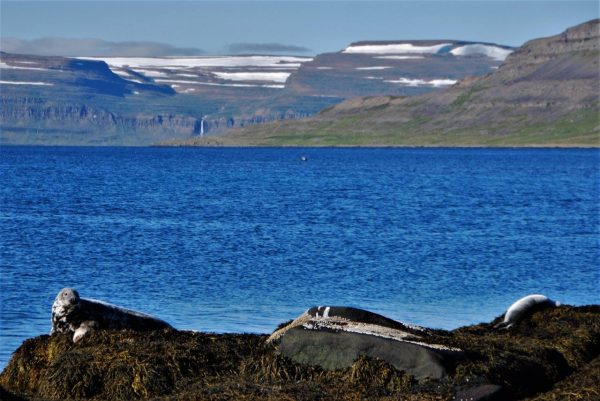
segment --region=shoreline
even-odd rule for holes
[[[564,306],[538,311],[509,330],[494,330],[493,325],[500,320],[463,327],[450,331],[431,330],[430,341],[463,349],[467,357],[453,366],[449,375],[438,379],[418,379],[379,359],[360,357],[348,368],[329,370],[313,365],[293,362],[279,353],[277,347],[266,343],[267,335],[249,334],[217,334],[171,330],[147,332],[115,331],[95,331],[78,343],[73,343],[68,335],[45,335],[26,340],[15,352],[8,365],[0,375],[0,396],[25,401],[88,399],[101,400],[159,400],[163,401],[209,399],[275,400],[360,399],[386,400],[399,398],[410,400],[448,400],[485,391],[493,392],[491,400],[550,400],[565,394],[592,394],[594,380],[600,377],[600,305]]]
[[[555,149],[560,150],[595,149],[600,150],[600,143],[596,145],[581,144],[577,145],[563,144],[516,145],[497,145],[493,146],[485,145],[466,145],[462,144],[452,145],[445,144],[441,145],[429,144],[431,145],[316,145],[245,145],[223,144],[188,145],[182,144],[160,144],[138,145],[96,145],[82,144],[78,145],[60,144],[7,144],[1,143],[0,146],[6,148],[83,148],[96,149],[119,148],[187,148],[191,149],[198,148],[248,149],[361,149],[466,149],[496,149],[500,150],[511,149],[517,150],[522,149],[529,149],[550,150]]]

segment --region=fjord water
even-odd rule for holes
[[[96,298],[157,315],[178,328],[219,332],[267,332],[313,305],[350,305],[368,309],[402,321],[446,329],[493,319],[518,297],[539,292],[568,304],[598,303],[599,276],[599,150],[569,149],[464,149],[128,148],[1,147],[1,208],[0,213],[1,267],[0,368],[24,339],[49,332],[51,302],[61,287],[72,286],[84,297]]]

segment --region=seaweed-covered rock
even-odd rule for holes
[[[350,366],[361,355],[384,360],[398,369],[406,372],[418,379],[430,378],[438,379],[447,375],[457,361],[464,358],[464,353],[461,349],[422,341],[429,336],[431,331],[421,327],[401,323],[362,309],[336,306],[332,307],[313,307],[286,326],[274,332],[268,340],[279,343],[279,351],[296,362],[320,366],[328,370],[340,369]]]
[[[25,341],[15,352],[0,377],[0,400],[48,401],[92,399],[96,401],[141,400],[175,401],[192,400],[369,400],[449,401],[465,395],[489,393],[489,400],[500,385],[501,400],[516,400],[532,397],[537,401],[564,399],[583,400],[598,399],[597,383],[600,376],[600,306],[576,307],[562,306],[536,312],[516,324],[508,331],[493,330],[493,322],[465,327],[452,331],[430,331],[423,341],[462,349],[466,354],[447,375],[439,379],[419,379],[384,360],[361,355],[349,367],[331,370],[295,362],[279,353],[264,335],[238,334],[214,334],[167,330],[146,332],[120,331],[97,331],[85,336],[79,343],[73,343],[67,334],[45,335]]]

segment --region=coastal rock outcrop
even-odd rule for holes
[[[127,330],[99,330],[88,334],[76,344],[66,335],[44,335],[27,340],[15,351],[9,363],[0,375],[0,398],[24,401],[125,400],[153,400],[166,401],[208,399],[242,399],[250,401],[281,400],[368,399],[372,400],[455,401],[465,397],[500,401],[534,399],[538,401],[570,399],[591,400],[598,395],[597,384],[600,379],[600,305],[578,307],[564,306],[537,311],[515,324],[510,331],[493,329],[493,325],[502,319],[449,331],[429,330],[428,342],[462,349],[466,354],[446,376],[438,379],[426,378],[419,380],[382,359],[361,355],[349,367],[327,371],[317,365],[301,364],[281,355],[265,335],[243,334],[217,334],[170,330],[139,332]]]
[[[228,133],[219,138],[222,144],[266,146],[277,144],[305,146],[333,145],[358,146],[592,146],[599,146],[600,121],[598,117],[600,108],[600,19],[595,19],[568,29],[561,34],[529,41],[509,55],[504,62],[489,74],[468,78],[438,92],[407,97],[391,96],[366,97],[350,99],[327,109],[309,119],[262,125],[259,130],[252,127]]]
[[[447,375],[457,361],[466,357],[463,350],[453,347],[429,342],[430,331],[422,327],[401,323],[369,311],[349,307],[322,306],[311,308],[288,325],[270,335],[269,342],[277,342],[279,351],[296,362],[319,366],[325,369],[331,370],[349,367],[361,356],[381,359],[419,379],[426,378],[438,379]]]
[[[486,74],[502,62],[492,57],[445,53],[405,56],[340,52],[310,57],[267,56],[245,56],[141,58],[137,57],[73,58],[26,55],[0,52],[0,68],[2,75],[0,97],[0,122],[2,142],[7,144],[120,145],[149,145],[164,141],[202,138],[206,135],[217,136],[229,129],[304,118],[351,97],[369,95],[411,95],[436,91],[467,76]],[[470,45],[465,42],[444,41],[456,49]],[[369,43],[355,43],[348,48],[364,47]],[[508,50],[503,46],[494,45],[489,47]]]

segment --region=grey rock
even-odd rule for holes
[[[455,401],[498,401],[503,400],[504,394],[503,387],[498,385],[490,384],[486,384],[475,387],[463,389],[458,390],[454,398]]]
[[[350,366],[362,355],[383,360],[419,379],[426,378],[438,379],[447,375],[457,361],[465,357],[462,350],[438,344],[431,344],[428,340],[431,331],[422,327],[405,324],[365,310],[346,307],[312,307],[288,325],[274,332],[268,341],[278,343],[280,353],[298,363],[320,366],[328,370],[342,369]]]
[[[281,339],[279,348],[281,353],[298,363],[318,365],[327,370],[339,369],[351,366],[356,359],[363,355],[384,360],[398,369],[406,372],[418,379],[427,378],[439,379],[447,375],[455,359],[463,354],[459,351],[448,351],[436,350],[423,345],[365,334],[347,332],[317,331],[296,327],[288,331]]]

